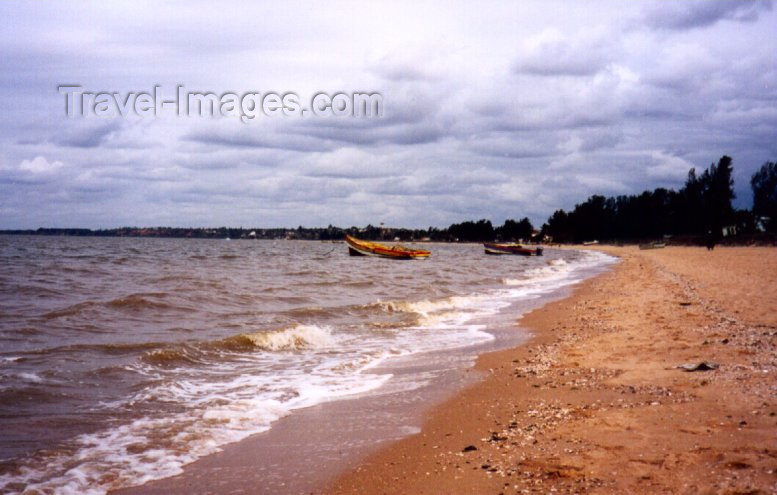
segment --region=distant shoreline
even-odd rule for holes
[[[105,229],[67,228],[11,229],[0,230],[0,236],[89,237],[162,238],[232,240],[285,240],[342,241],[346,233],[366,239],[388,242],[417,242],[468,243],[490,242],[498,239],[463,239],[451,238],[446,229],[434,229],[431,236],[427,230],[398,228],[356,227],[343,228],[330,226],[326,228],[232,228],[228,227],[210,228],[205,227],[189,228],[163,227],[128,227]],[[666,236],[662,239],[617,239],[603,240],[594,244],[618,246],[636,245],[659,241],[667,245],[682,246],[697,246],[706,244],[704,236],[690,235]],[[732,236],[719,239],[718,244],[732,246],[749,246],[753,245],[768,246],[777,245],[777,236],[765,233]],[[593,247],[585,243],[561,242],[535,239],[527,243],[589,248]]]

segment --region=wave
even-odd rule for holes
[[[366,362],[352,369],[344,369],[339,372],[331,365],[328,372],[301,371],[296,375],[280,378],[271,374],[242,374],[222,382],[211,382],[198,379],[184,379],[142,391],[138,396],[131,397],[126,404],[140,403],[161,397],[188,405],[179,413],[134,418],[128,423],[79,435],[68,442],[68,451],[48,451],[39,462],[27,465],[10,475],[0,472],[0,492],[21,486],[25,493],[48,493],[102,495],[109,490],[140,484],[147,481],[181,474],[183,466],[218,450],[224,445],[270,429],[272,423],[294,410],[341,397],[367,392],[382,387],[391,376],[363,373],[372,363]],[[314,334],[321,333],[315,330],[307,330]],[[293,329],[273,333],[280,334]],[[334,381],[332,373],[339,377]]]
[[[282,296],[280,295],[275,298],[276,301],[282,302],[288,304],[297,304],[299,305],[306,304],[310,305],[315,304],[316,300],[312,297],[296,295],[290,296]]]
[[[210,362],[219,360],[218,353],[225,352],[249,353],[259,351],[286,351],[320,349],[332,346],[336,342],[329,327],[313,325],[296,325],[298,326],[272,331],[264,331],[240,334],[220,340],[199,342],[187,344],[175,344],[159,342],[129,343],[82,344],[25,351],[25,356],[4,357],[0,362],[7,363],[24,361],[33,356],[49,356],[61,353],[67,355],[76,352],[81,352],[114,355],[135,355],[145,364],[160,368],[169,368],[206,365]]]
[[[552,279],[557,279],[565,277],[575,269],[575,266],[568,263],[562,259],[552,259],[546,261],[545,266],[528,269],[523,274],[523,278],[502,278],[502,284],[510,286],[521,286],[531,284],[536,284],[548,281]]]
[[[45,319],[53,319],[70,316],[75,316],[96,308],[105,308],[122,310],[137,311],[148,309],[171,309],[176,308],[176,306],[152,299],[166,297],[166,293],[139,293],[129,295],[125,297],[117,298],[107,301],[83,301],[63,308],[48,312],[41,316]]]
[[[178,349],[169,348],[152,350],[147,352],[142,356],[142,360],[147,363],[163,367],[174,367],[184,365],[199,365],[204,364],[202,357],[198,351],[185,347]]]
[[[475,309],[479,301],[483,299],[483,295],[472,295],[470,296],[452,296],[433,300],[427,299],[416,301],[380,301],[374,304],[384,311],[391,313],[411,313],[418,316],[418,324],[425,325],[429,325],[435,323],[438,318],[452,312],[460,310],[468,310]]]
[[[50,393],[41,386],[34,386],[39,383],[33,381],[34,385],[29,385],[13,386],[5,388],[0,388],[0,405],[6,406],[12,404],[16,405],[27,404],[39,404],[53,402],[59,400],[59,395]]]
[[[308,349],[317,349],[329,347],[335,342],[329,327],[313,325],[298,325],[292,328],[274,331],[265,331],[238,335],[218,342],[215,347],[225,350],[234,351],[251,351],[255,350],[276,351],[286,351]]]
[[[58,318],[77,315],[88,309],[100,304],[94,301],[87,301],[78,303],[56,310],[48,312],[41,316],[45,319],[54,319]]]
[[[90,344],[78,344],[54,347],[50,347],[20,351],[20,355],[7,359],[21,362],[38,357],[45,357],[51,360],[50,356],[60,354],[64,356],[68,356],[74,353],[121,355],[130,355],[163,348],[164,343],[154,342],[143,342],[141,343],[112,343]]]
[[[163,293],[156,293],[152,294],[134,294],[121,298],[114,299],[104,304],[109,307],[123,309],[137,310],[142,309],[164,309],[171,308],[174,307],[168,304],[150,299],[150,297],[164,297],[167,295]]]
[[[3,293],[16,296],[27,296],[39,298],[56,298],[61,297],[67,294],[65,291],[54,288],[49,285],[45,285],[49,282],[43,282],[36,284],[21,284],[3,291]]]
[[[332,307],[310,306],[302,306],[304,307],[295,308],[282,312],[283,315],[294,319],[311,318],[319,318],[319,319],[336,317],[344,312],[349,310],[349,307],[342,308]]]
[[[35,373],[25,372],[17,374],[17,377],[27,382],[38,383],[43,383],[45,380]]]

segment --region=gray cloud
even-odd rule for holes
[[[751,23],[757,21],[762,13],[772,11],[772,0],[751,0],[731,1],[709,0],[688,0],[680,2],[661,2],[648,9],[645,18],[646,23],[651,27],[658,29],[678,30],[707,27],[723,20]]]
[[[241,147],[246,148],[273,149],[303,152],[315,152],[332,151],[338,147],[337,143],[329,139],[321,139],[320,136],[298,135],[279,133],[265,133],[260,129],[243,126],[243,127],[236,129],[237,126],[230,126],[227,130],[223,129],[199,130],[193,131],[183,136],[181,140],[199,143],[203,145],[212,145],[227,148]]]
[[[538,224],[559,207],[569,208],[592,194],[626,194],[660,186],[680,187],[690,167],[704,168],[724,154],[733,155],[738,207],[749,207],[748,178],[762,162],[777,158],[777,17],[769,2],[722,1],[706,2],[618,1],[584,2],[553,0],[540,3],[490,3],[473,10],[469,3],[330,4],[325,8],[294,2],[275,5],[234,3],[217,7],[205,2],[83,4],[66,2],[0,3],[0,188],[0,228],[51,226],[182,225],[359,225],[380,223],[423,227],[485,217],[497,222],[527,215]],[[235,118],[67,118],[59,84],[79,84],[93,91],[148,91],[158,84],[170,95],[178,84],[201,91],[295,91],[304,102],[316,92],[380,92],[386,107],[382,119],[263,117],[246,125]]]
[[[102,145],[115,133],[121,129],[122,121],[118,120],[112,120],[110,121],[101,121],[84,123],[80,122],[66,128],[57,135],[53,137],[53,141],[57,144],[63,146],[85,148],[96,148]]]
[[[587,34],[580,37],[571,38],[556,29],[547,29],[535,37],[525,41],[520,54],[513,67],[516,73],[529,74],[544,76],[591,76],[604,69],[611,59],[613,47],[617,47],[617,40],[613,38],[609,39],[603,39]]]

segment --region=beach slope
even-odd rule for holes
[[[711,252],[698,248],[673,247],[653,250],[602,247],[622,260],[612,271],[581,284],[569,298],[548,305],[525,316],[519,324],[535,333],[529,345],[481,356],[477,365],[487,378],[431,411],[421,433],[407,438],[366,459],[360,466],[336,479],[324,492],[332,494],[556,493],[777,493],[777,248],[719,248]]]

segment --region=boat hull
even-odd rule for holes
[[[349,250],[349,254],[352,256],[368,256],[368,255],[350,246],[348,248]]]
[[[543,247],[532,248],[528,248],[518,244],[484,243],[485,254],[492,255],[509,255],[532,256],[541,256],[543,253]]]
[[[349,254],[352,256],[367,256],[401,260],[421,259],[425,259],[430,256],[430,252],[425,250],[416,250],[407,248],[400,246],[388,246],[381,244],[357,239],[347,235],[345,239],[349,248]]]

